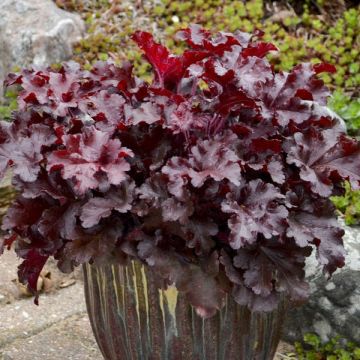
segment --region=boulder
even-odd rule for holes
[[[84,24],[79,15],[69,13],[60,9],[50,0],[0,0],[0,96],[3,95],[2,83],[5,75],[15,67],[22,67],[31,65],[40,66],[48,65],[66,60],[70,58],[72,54],[72,45],[79,40],[84,32],[85,28]]]
[[[313,332],[318,333],[323,341],[327,341],[337,335],[340,335],[348,339],[360,344],[360,228],[350,227],[343,225],[345,230],[344,243],[347,254],[345,267],[337,270],[329,280],[324,277],[321,269],[317,264],[315,256],[310,257],[307,262],[306,271],[306,276],[311,288],[311,295],[308,303],[299,308],[291,310],[286,323],[284,333],[284,338],[289,341],[300,340],[306,332]]]

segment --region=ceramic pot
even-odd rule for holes
[[[282,301],[275,311],[268,313],[250,312],[246,307],[238,305],[230,296],[226,298],[225,305],[216,315],[208,319],[202,319],[173,285],[166,290],[159,290],[151,270],[134,260],[129,266],[110,265],[99,267],[92,265],[84,265],[85,291],[88,312],[96,339],[105,360],[269,360],[273,359],[281,334],[281,330],[286,310],[286,302]]]

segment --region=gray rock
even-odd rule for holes
[[[2,84],[5,75],[15,66],[22,67],[31,65],[40,66],[48,65],[66,60],[70,58],[72,54],[72,45],[80,39],[85,29],[84,24],[79,15],[69,13],[60,9],[50,0],[0,0],[0,97],[3,93]]]
[[[311,332],[315,332],[319,334],[323,341],[327,341],[336,335],[340,335],[350,340],[360,343],[360,228],[351,228],[344,225],[345,233],[344,240],[345,248],[347,252],[346,263],[345,267],[336,271],[330,280],[326,280],[314,256],[308,259],[306,270],[306,276],[311,288],[311,295],[308,303],[299,308],[291,310],[285,327],[284,338],[289,341],[299,340],[303,337],[304,333]]]

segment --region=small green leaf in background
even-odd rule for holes
[[[358,347],[357,347],[353,350],[354,358],[356,360],[360,360],[360,348]]]
[[[304,342],[309,345],[310,345],[315,349],[313,350],[318,350],[321,344],[320,338],[317,335],[310,333],[304,335]]]
[[[347,96],[340,90],[336,90],[333,94],[329,101],[329,107],[342,117],[345,121],[350,135],[360,135],[359,130],[360,132],[360,98],[353,99]]]
[[[12,112],[16,110],[18,106],[17,103],[17,98],[18,92],[14,89],[9,89],[5,92],[4,96],[4,100],[0,103],[0,120],[2,120],[9,121],[11,117]]]
[[[355,191],[351,190],[351,185],[347,182],[345,184],[345,192],[344,196],[334,196],[330,198],[336,207],[344,216],[345,223],[348,225],[360,225],[360,190]]]

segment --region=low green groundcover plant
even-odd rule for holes
[[[96,60],[112,57],[119,59],[133,57],[139,74],[146,75],[150,68],[141,61],[140,55],[128,40],[137,25],[136,19],[140,17],[144,26],[151,30],[156,23],[157,35],[161,37],[167,33],[166,45],[175,51],[181,51],[172,36],[178,30],[194,22],[214,31],[226,29],[232,31],[239,29],[252,33],[257,27],[266,31],[265,40],[274,42],[282,51],[272,56],[271,60],[278,69],[289,70],[297,63],[303,61],[327,62],[337,64],[338,71],[334,74],[323,74],[324,81],[334,87],[354,93],[360,84],[360,71],[358,58],[360,53],[360,7],[354,3],[348,8],[329,9],[329,1],[320,3],[312,1],[276,2],[261,0],[196,0],[192,1],[176,0],[161,0],[157,2],[144,2],[136,8],[135,4],[130,7],[127,2],[87,0],[71,1],[57,1],[67,9],[81,12],[88,27],[88,34],[78,45],[75,50],[77,54],[76,59],[83,63],[89,64]]]
[[[335,196],[331,198],[333,202],[337,208],[344,216],[345,223],[348,225],[356,225],[360,224],[360,191],[352,191],[350,185],[347,183],[345,183],[345,194],[342,196]]]
[[[18,93],[15,88],[11,90],[9,90],[4,94],[4,98],[3,100],[0,104],[0,119],[9,121],[11,118],[12,112],[16,110],[17,108],[17,99]]]
[[[177,57],[155,41],[150,33],[138,31],[132,36],[153,68],[152,80],[148,82],[134,76],[130,62],[120,67],[109,61],[96,63],[89,71],[72,62],[59,69],[24,70],[7,78],[6,84],[22,87],[18,100],[19,110],[14,113],[12,122],[0,122],[0,175],[12,167],[14,184],[19,194],[9,209],[1,227],[10,234],[0,241],[0,252],[14,243],[16,252],[23,261],[19,268],[19,278],[35,295],[38,276],[49,257],[55,257],[62,272],[71,272],[75,266],[88,262],[97,264],[113,262],[123,264],[134,258],[147,265],[163,280],[159,284],[175,283],[202,317],[212,316],[223,305],[225,295],[230,294],[238,303],[256,311],[271,311],[284,295],[296,303],[306,300],[309,287],[304,277],[305,259],[313,250],[327,275],[344,265],[343,231],[339,225],[329,196],[342,194],[345,180],[355,189],[360,188],[360,143],[346,134],[344,124],[326,105],[330,92],[317,74],[336,71],[333,65],[304,63],[296,66],[289,72],[276,71],[266,58],[267,54],[277,50],[276,46],[263,40],[263,32],[212,33],[195,25],[179,32],[177,37],[187,44],[187,50]]]
[[[331,108],[345,120],[349,134],[357,136],[360,135],[359,130],[360,132],[360,98],[352,99],[348,96],[344,95],[341,91],[338,90],[333,93],[331,98],[329,102],[329,107]]]
[[[326,343],[322,343],[320,337],[315,334],[309,333],[304,336],[303,344],[298,341],[295,345],[296,355],[294,355],[293,359],[304,360],[360,360],[360,347],[356,346],[354,343],[347,341],[339,336],[332,339]]]

